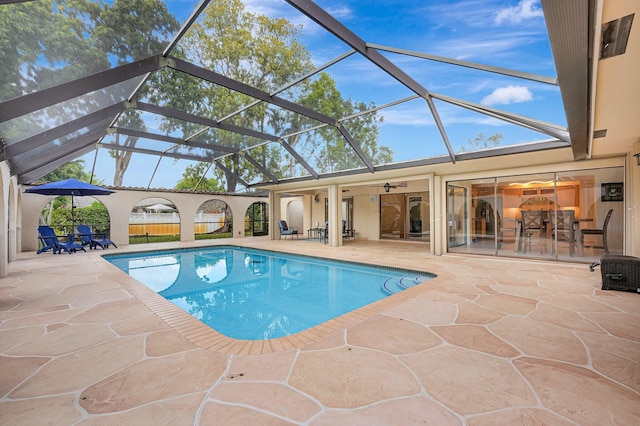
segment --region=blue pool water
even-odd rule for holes
[[[195,317],[219,332],[232,338],[254,340],[278,338],[299,332],[434,277],[430,274],[320,259],[237,247],[221,246],[217,247],[103,256],[110,262]]]

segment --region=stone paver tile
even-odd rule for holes
[[[242,426],[252,425],[269,426],[291,426],[299,423],[289,422],[279,418],[246,407],[227,405],[214,402],[207,402],[202,411],[200,418],[200,425],[207,425]]]
[[[23,310],[20,316],[16,316],[11,319],[4,320],[0,326],[0,331],[19,327],[21,328],[34,325],[46,325],[54,323],[63,322],[83,311],[80,309],[71,309],[65,306],[61,309],[50,310],[49,312],[37,312],[30,314],[28,314]]]
[[[523,358],[514,361],[514,365],[526,378],[539,396],[543,405],[557,413],[568,418],[581,425],[635,425],[640,424],[640,395],[625,388],[588,369],[556,362],[531,358]]]
[[[77,308],[86,307],[90,307],[98,304],[111,302],[130,299],[135,300],[126,290],[118,288],[85,295],[78,298],[71,304],[71,307]]]
[[[47,333],[35,339],[31,340],[7,350],[4,354],[17,356],[21,355],[32,356],[36,355],[45,356],[53,356],[66,354],[107,341],[116,336],[107,325],[72,325],[63,327]]]
[[[158,357],[194,349],[198,347],[186,339],[180,334],[174,330],[170,329],[150,333],[146,335],[145,344],[146,342],[145,349],[146,355],[150,357]]]
[[[579,336],[586,345],[590,354],[593,368],[597,371],[610,378],[626,385],[638,392],[640,395],[640,346],[636,343],[615,336],[580,333]]]
[[[467,426],[525,425],[528,426],[573,426],[575,424],[551,412],[541,409],[514,409],[510,410],[503,410],[498,412],[471,417],[467,421]]]
[[[543,299],[544,301],[566,309],[570,309],[575,311],[584,313],[593,312],[614,312],[616,309],[604,303],[600,303],[587,296],[561,294],[552,296]]]
[[[506,317],[500,321],[488,326],[490,330],[503,339],[509,342],[525,354],[533,356],[578,364],[586,364],[588,360],[586,351],[581,341],[571,332],[563,328],[527,318],[515,317]]]
[[[535,406],[537,402],[527,383],[517,372],[510,362],[480,352],[448,346],[443,346],[424,353],[400,357],[409,368],[414,372],[429,395],[436,399],[455,412],[465,415],[477,414],[512,407]]]
[[[545,288],[555,291],[556,293],[560,293],[578,295],[583,295],[587,296],[593,294],[593,286],[585,285],[584,279],[578,282],[569,282],[553,280],[540,280],[539,286]]]
[[[25,301],[15,308],[13,310],[14,313],[21,311],[34,311],[46,312],[46,308],[61,307],[70,308],[72,303],[80,297],[78,294],[69,294],[61,295],[57,293],[51,295],[43,294],[37,294],[39,296]]]
[[[537,300],[532,298],[526,298],[517,296],[501,294],[494,295],[487,295],[481,296],[474,302],[486,309],[512,314],[517,315],[526,315],[535,309]]]
[[[158,402],[125,412],[102,416],[92,417],[86,420],[79,422],[77,426],[109,426],[116,425],[137,426],[160,425],[183,426],[192,426],[196,424],[196,415],[198,407],[206,396],[203,392],[178,398]],[[204,425],[209,424],[215,425],[219,423],[200,423]]]
[[[330,350],[313,352],[301,352],[295,362],[289,380],[289,384],[319,400],[324,406],[338,408],[353,408],[392,398],[413,395],[419,392],[419,386],[412,374],[396,359],[390,355],[375,351],[358,348],[344,347]]]
[[[112,280],[108,280],[106,276],[105,279],[96,278],[95,282],[91,284],[87,283],[81,284],[77,284],[71,285],[65,288],[60,294],[69,294],[73,293],[86,294],[93,294],[110,290],[119,289],[121,286]]]
[[[590,296],[591,299],[599,303],[603,303],[625,313],[638,315],[638,297],[637,293],[622,291],[617,291],[609,290],[607,291],[600,291],[598,294]]]
[[[458,305],[458,314],[455,322],[458,324],[474,324],[483,325],[495,322],[496,321],[505,316],[505,313],[487,309],[485,309],[471,302],[465,302]]]
[[[244,381],[248,380],[253,381],[285,381],[291,369],[295,354],[294,350],[287,352],[280,352],[264,355],[252,355],[238,356],[233,358],[229,369],[229,373],[224,380],[232,376],[234,381]]]
[[[69,322],[78,323],[111,323],[142,316],[149,313],[149,309],[137,299],[129,299],[111,302],[97,304],[92,308],[87,309],[82,313],[72,318]]]
[[[0,402],[0,424],[5,425],[69,425],[74,424],[83,416],[75,409],[74,400],[74,395],[64,395],[15,401],[6,401]]]
[[[357,410],[339,411],[328,410],[320,415],[310,422],[310,426],[330,426],[339,425],[362,426],[385,426],[392,425],[415,426],[432,425],[442,426],[462,424],[461,420],[445,408],[426,397],[418,396],[387,401]]]
[[[411,297],[412,299],[429,301],[436,302],[441,302],[457,304],[467,301],[466,300],[458,295],[446,292],[433,290],[429,287],[429,280],[421,284],[422,289],[428,290],[421,293]]]
[[[344,331],[339,331],[331,334],[327,337],[313,344],[312,344],[300,349],[304,351],[309,350],[313,350],[330,349],[345,346],[346,344]]]
[[[116,372],[133,364],[142,359],[143,355],[143,337],[128,337],[109,341],[86,349],[77,351],[71,354],[58,357],[50,361],[31,377],[10,394],[11,398],[26,398],[70,392],[81,389],[107,377]],[[74,374],[81,370],[84,374]]]
[[[520,352],[515,348],[488,331],[485,327],[474,325],[454,325],[450,326],[433,326],[431,329],[452,345],[458,346],[483,352],[501,357],[510,358],[520,355]]]
[[[456,295],[464,299],[473,299],[476,295],[487,294],[479,288],[469,284],[469,280],[465,279],[460,282],[443,282],[433,283],[429,282],[429,287],[433,290],[440,291]]]
[[[427,328],[419,324],[399,318],[391,317],[384,315],[377,315],[348,329],[347,334],[347,342],[351,345],[364,347],[383,351],[394,354],[406,354],[415,353],[435,347],[442,343],[441,339]]]
[[[0,357],[0,377],[2,378],[0,381],[0,398],[4,397],[6,394],[38,370],[43,365],[48,362],[48,358],[40,357],[20,357],[16,358],[6,357]]]
[[[270,412],[285,418],[300,422],[306,421],[318,413],[321,408],[317,403],[302,394],[283,384],[273,383],[241,382],[234,382],[226,381],[214,387],[209,394],[209,398],[218,401],[250,406],[262,411]]]
[[[226,356],[219,354],[214,354],[204,350],[198,350],[157,358],[144,360],[116,373],[109,377],[85,389],[82,393],[80,399],[80,405],[89,413],[95,414],[102,413],[109,413],[127,410],[146,404],[208,389],[220,378],[226,368]]]
[[[576,331],[583,331],[593,333],[604,333],[604,331],[594,322],[587,319],[583,316],[571,310],[565,309],[561,307],[540,301],[535,311],[528,315],[529,318],[541,321],[571,330]]]
[[[118,335],[123,336],[133,335],[143,333],[170,329],[169,326],[156,315],[151,313],[147,313],[135,318],[130,318],[120,321],[111,324],[111,327]]]
[[[639,313],[635,315],[614,312],[612,313],[590,313],[584,314],[585,317],[597,323],[608,332],[616,336],[634,341],[640,343],[640,328],[638,324],[640,320],[640,310]]]
[[[8,351],[11,347],[17,346],[37,338],[45,334],[46,330],[45,326],[37,326],[33,327],[28,327],[5,330],[0,330],[1,335],[0,342],[0,352]]]
[[[15,320],[17,321],[26,318],[34,317],[38,315],[56,312],[69,312],[70,309],[68,305],[53,305],[35,309],[24,310],[14,309],[10,311],[0,311],[0,321],[8,321]],[[1,328],[5,328],[3,325]]]
[[[426,325],[440,325],[451,324],[455,320],[457,311],[456,304],[412,299],[401,303],[386,310],[385,313],[399,318],[403,318],[417,322]]]
[[[497,293],[510,295],[527,298],[540,298],[556,294],[558,293],[549,289],[543,288],[537,286],[533,286],[509,285],[500,284],[493,286]]]

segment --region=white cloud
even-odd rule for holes
[[[539,5],[539,0],[521,0],[518,5],[500,10],[495,17],[495,22],[498,26],[504,23],[518,24],[525,20],[543,16],[543,12]]]
[[[482,99],[481,103],[484,105],[507,104],[523,102],[529,101],[533,99],[533,95],[527,87],[509,85],[509,86],[497,88],[489,95]]]

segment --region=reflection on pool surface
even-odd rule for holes
[[[432,274],[363,265],[235,247],[223,246],[219,247],[104,256],[107,260],[184,310],[221,333],[232,338],[254,340],[278,338],[299,332],[432,278]]]

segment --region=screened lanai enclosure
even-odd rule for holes
[[[0,25],[5,46],[0,54],[0,119],[1,155],[21,183],[32,183],[69,161],[81,159],[95,180],[112,187],[175,188],[239,193],[259,190],[262,186],[344,175],[360,174],[508,154],[571,147],[575,160],[587,157],[587,146],[588,2],[543,1],[487,2],[475,10],[470,2],[359,2],[345,6],[332,0],[314,2],[301,0],[273,1],[205,0],[198,4],[183,1],[139,0],[88,1],[8,1],[0,2]]]
[[[603,228],[609,211],[610,250],[617,255],[626,251],[627,202],[631,202],[628,165],[636,120],[627,109],[610,117],[608,104],[597,102],[596,91],[616,94],[629,89],[609,71],[634,68],[614,64],[638,62],[634,48],[626,49],[634,18],[627,8],[608,6],[607,19],[618,18],[602,25],[597,0],[450,0],[441,2],[369,1],[342,3],[332,0],[204,0],[200,2],[147,0],[5,1],[0,1],[0,28],[5,48],[0,51],[0,161],[18,185],[47,181],[62,168],[83,170],[92,182],[118,190],[257,196],[258,209],[247,212],[244,206],[223,221],[231,236],[277,236],[276,220],[284,219],[308,238],[324,229],[330,245],[365,239],[421,242],[435,255],[444,252],[589,261],[603,253],[587,229]],[[541,212],[542,229],[537,234],[525,229],[525,216],[529,210]],[[172,234],[183,241],[201,235],[189,213],[188,235]],[[571,231],[554,231],[557,221],[570,213]],[[608,197],[608,190],[620,192],[621,197]],[[614,91],[603,89],[618,80]]]

